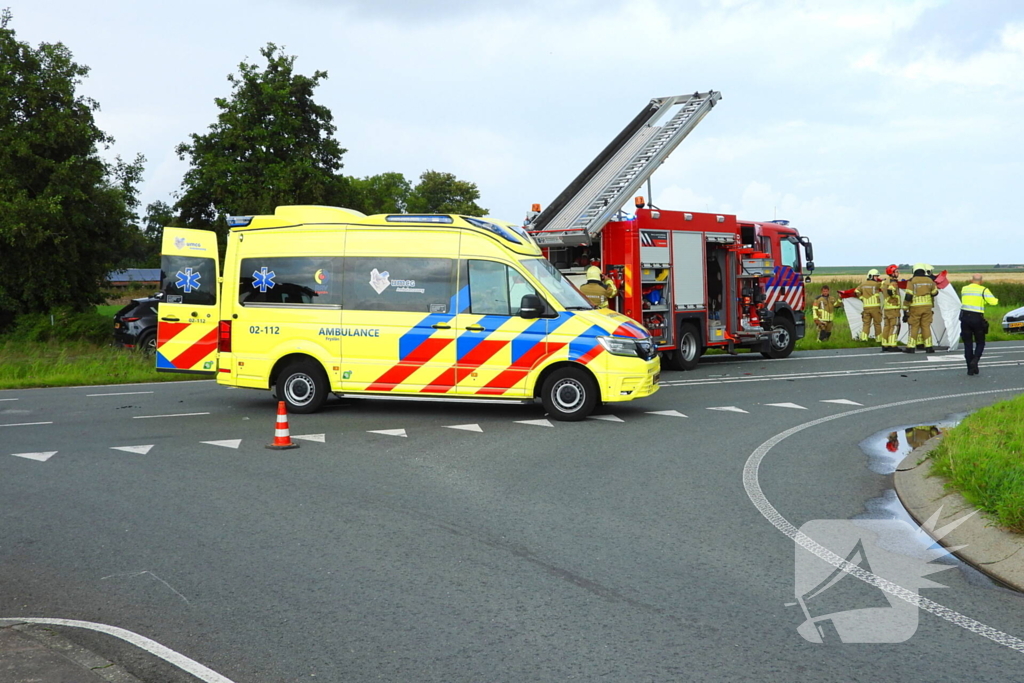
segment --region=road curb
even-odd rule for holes
[[[1001,529],[984,512],[979,512],[937,541],[944,547],[966,546],[952,553],[988,576],[1016,590],[1024,592],[1024,536]],[[941,513],[935,525],[936,530],[976,509],[958,493],[945,488],[946,478],[931,474],[932,464],[930,453],[941,443],[941,435],[930,440],[903,459],[894,472],[894,485],[899,499],[912,518],[920,525],[941,508]]]
[[[54,628],[22,622],[16,619],[0,620],[0,629],[10,629],[12,637],[4,638],[4,647],[0,647],[0,673],[18,672],[32,677],[23,679],[42,682],[72,680],[88,683],[92,681],[110,683],[142,683],[120,666],[109,661],[89,650],[70,641],[58,634]]]

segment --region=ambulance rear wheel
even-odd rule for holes
[[[300,361],[288,365],[281,373],[277,381],[275,394],[279,400],[285,401],[288,412],[303,414],[317,412],[324,404],[329,392],[329,385],[324,372],[318,365],[310,361]]]
[[[767,358],[777,359],[786,358],[792,353],[796,343],[796,331],[794,323],[786,317],[777,316],[774,320],[769,341],[765,342],[762,355]]]
[[[697,367],[700,357],[703,352],[699,333],[696,327],[689,322],[680,327],[679,339],[678,344],[669,361],[669,367],[676,370],[687,371],[692,370]]]
[[[585,419],[594,409],[599,399],[599,389],[589,373],[581,369],[569,367],[554,370],[544,381],[541,391],[541,401],[548,414],[554,419],[561,421],[577,421]]]

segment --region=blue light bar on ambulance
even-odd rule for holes
[[[392,222],[432,223],[441,224],[453,224],[453,219],[449,215],[433,215],[429,214],[419,215],[411,215],[400,214],[398,215],[388,215],[385,221]]]
[[[251,222],[254,216],[230,216],[226,216],[227,227],[247,227]]]
[[[491,222],[476,218],[463,216],[463,219],[474,226],[494,233],[502,237],[508,241],[518,244],[525,244],[530,242],[528,237],[525,243],[516,233],[518,232],[514,228],[502,226]]]

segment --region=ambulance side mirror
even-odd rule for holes
[[[532,319],[539,318],[544,314],[545,308],[544,302],[539,296],[532,294],[527,294],[522,297],[519,312],[519,316],[526,319]]]

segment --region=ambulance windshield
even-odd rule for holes
[[[593,307],[587,298],[580,293],[578,289],[561,274],[549,260],[541,258],[535,259],[523,259],[521,262],[540,283],[543,288],[555,298],[560,305],[569,310],[589,310]]]

